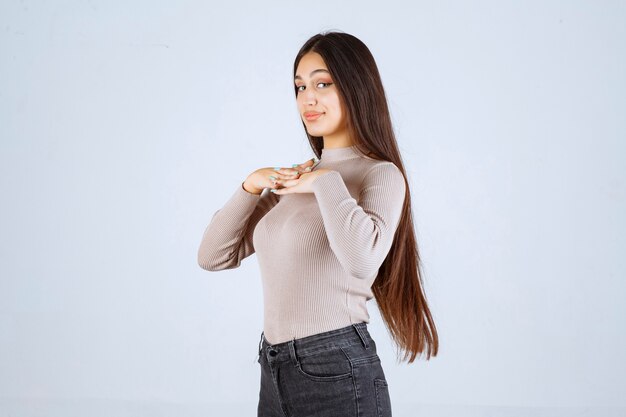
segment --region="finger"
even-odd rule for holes
[[[319,160],[315,157],[312,158],[299,165],[304,168],[314,166]]]
[[[303,170],[303,167],[299,164],[293,164],[291,170],[290,175],[293,176],[291,177],[300,175]]]
[[[300,181],[300,179],[299,178],[295,178],[293,179],[289,179],[279,180],[278,183],[284,187],[292,187],[297,185]]]
[[[288,179],[289,178],[296,178],[303,173],[310,172],[313,168],[319,161],[318,157],[314,157],[309,159],[303,163],[299,164],[292,164],[291,168],[274,167],[274,170],[276,173],[275,177]]]
[[[311,171],[314,166],[319,160],[315,157],[314,157],[300,164],[293,164],[292,166],[292,170],[293,168],[292,174],[295,174],[296,172],[300,174],[304,172],[308,172]]]
[[[270,181],[274,181],[276,179],[287,179],[292,178],[294,177],[293,173],[290,169],[276,166],[278,167],[273,167],[273,171],[271,175],[267,175],[270,180]]]
[[[309,166],[313,166],[318,161],[316,157],[309,159],[302,163],[298,164],[294,164],[293,163],[292,168],[305,168]]]
[[[280,175],[281,174],[276,173],[275,175],[269,175],[268,178],[273,185],[274,186],[279,179]]]
[[[275,194],[284,194],[286,193],[282,190],[288,189],[279,184],[275,184],[274,186],[270,188],[270,192],[274,193]]]
[[[271,188],[270,191],[275,194],[279,195],[295,193],[294,189],[291,187],[287,187],[283,188]]]
[[[274,172],[272,175],[277,178],[281,178],[288,179],[293,178],[293,177],[298,175],[300,171],[299,166],[298,164],[293,164],[291,168],[274,167]]]
[[[286,180],[293,179],[297,178],[299,174],[298,171],[293,171],[289,170],[288,173],[283,173],[275,172],[271,175],[268,178],[273,182],[282,180]],[[280,172],[286,171],[289,169],[283,168]]]
[[[280,186],[284,186],[286,180],[287,181],[292,180],[298,178],[291,175],[286,175],[277,173],[274,175],[270,175],[268,178],[271,183],[270,187],[276,188],[276,187]]]
[[[301,169],[301,174],[303,174],[311,172],[314,168],[315,166],[313,165],[309,165],[311,166],[306,166],[305,168]]]

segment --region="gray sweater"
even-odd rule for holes
[[[259,195],[247,192],[240,183],[225,205],[214,213],[204,232],[198,251],[198,263],[204,270],[217,271],[239,267],[242,260],[256,252],[262,279],[264,307],[264,334],[266,339],[273,344],[332,330],[360,322],[370,322],[366,302],[373,297],[371,287],[379,268],[389,252],[400,217],[405,195],[405,181],[401,172],[393,163],[362,156],[352,147],[323,149],[319,163],[312,169],[325,168],[333,170],[316,178],[312,184],[313,193],[300,193],[277,195],[266,189]]]

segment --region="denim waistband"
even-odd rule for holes
[[[368,348],[372,341],[371,335],[369,334],[366,321],[349,325],[341,328],[320,333],[271,345],[265,338],[263,331],[261,337],[259,344],[259,355],[263,351],[273,351],[272,355],[275,360],[279,361],[290,358],[290,345],[302,356],[319,351],[348,346],[359,343]]]

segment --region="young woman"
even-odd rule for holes
[[[365,303],[374,297],[385,323],[397,345],[402,348],[410,364],[419,353],[427,351],[427,360],[438,352],[438,335],[423,292],[421,267],[412,219],[411,198],[405,172],[393,130],[383,87],[374,58],[364,43],[350,34],[334,31],[313,35],[300,49],[294,63],[294,87],[298,109],[311,147],[317,158],[289,167],[263,167],[252,172],[236,189],[224,206],[215,212],[203,235],[198,252],[198,263],[204,270],[215,271],[238,267],[243,259],[256,252],[262,276],[264,307],[264,328],[261,333],[258,354],[261,371],[258,416],[392,416],[388,385],[374,341],[366,328],[370,318]]]

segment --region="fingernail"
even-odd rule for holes
[[[299,164],[292,164],[292,168],[299,166]]]
[[[307,167],[307,169],[306,167],[304,171],[308,172],[311,171],[311,167]]]
[[[272,193],[276,193],[276,189],[272,189],[270,190]]]
[[[277,177],[276,177],[272,175],[271,175],[268,177],[272,180],[276,180]]]
[[[280,167],[274,167],[273,169],[276,171],[280,170],[282,168]]]

